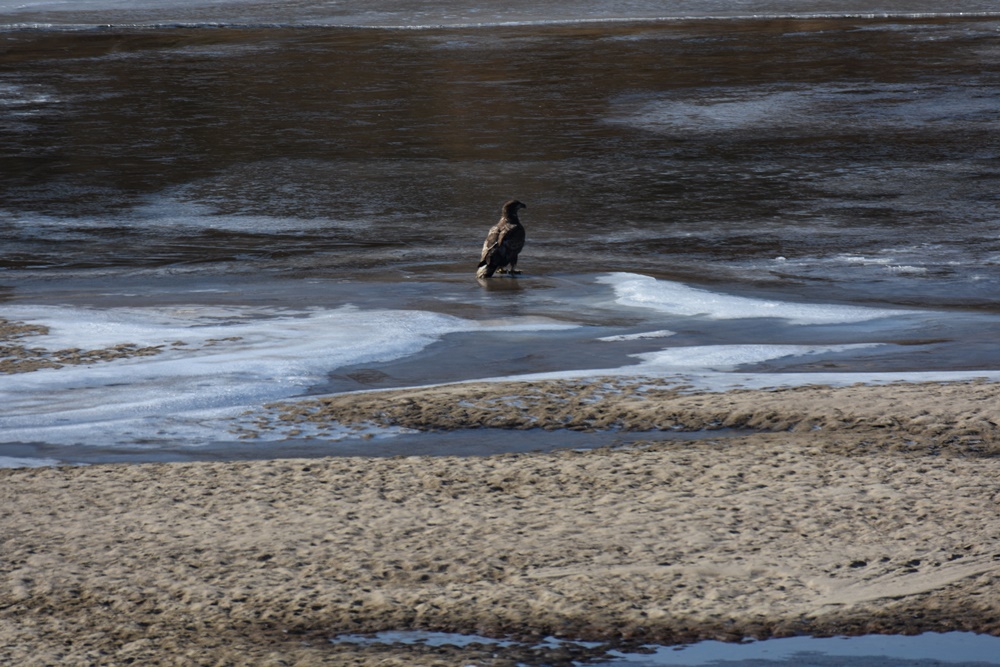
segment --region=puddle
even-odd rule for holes
[[[707,641],[685,647],[659,647],[654,654],[646,656],[625,656],[608,664],[634,667],[649,665],[692,666],[725,664],[734,667],[742,665],[757,667],[813,665],[827,667],[855,665],[964,665],[1000,665],[1000,637],[953,632],[949,633],[926,633],[914,636],[880,635],[823,638],[807,637],[780,638],[742,644]]]
[[[543,452],[564,449],[582,450],[603,447],[629,447],[636,443],[670,441],[682,442],[731,437],[748,434],[750,430],[724,429],[700,431],[596,432],[533,429],[517,430],[484,428],[442,432],[401,432],[391,436],[334,440],[320,438],[261,441],[220,442],[201,446],[159,446],[150,448],[26,443],[0,444],[0,467],[89,464],[255,460],[281,458],[317,458],[333,456],[389,457],[398,456],[485,456],[508,453]]]
[[[1000,665],[1000,637],[961,632],[929,633],[914,636],[880,635],[823,638],[799,637],[772,639],[738,644],[715,641],[706,641],[684,646],[647,646],[633,652],[614,649],[609,644],[564,641],[553,638],[534,643],[494,639],[481,636],[418,631],[401,631],[364,635],[341,635],[330,639],[332,643],[364,646],[389,645],[400,648],[447,647],[474,650],[486,649],[490,655],[508,657],[523,667],[541,667],[560,665],[603,665],[619,667],[693,667],[704,666],[727,667],[932,667],[990,667]]]

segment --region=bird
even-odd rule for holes
[[[501,218],[497,224],[490,229],[485,240],[477,272],[477,278],[489,278],[496,272],[505,273],[505,267],[510,266],[509,274],[519,273],[516,269],[519,254],[525,244],[525,231],[518,217],[518,211],[527,208],[525,204],[517,200],[509,200],[503,204]]]

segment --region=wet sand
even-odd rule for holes
[[[1000,514],[996,513],[1000,466],[994,454],[998,384],[963,383],[687,394],[674,388],[606,384],[570,411],[584,426],[606,411],[627,425],[633,414],[685,415],[684,426],[696,427],[695,415],[791,430],[695,442],[667,442],[601,450],[478,457],[333,458],[314,460],[88,466],[0,471],[4,537],[0,553],[0,662],[7,664],[197,664],[476,665],[559,664],[601,654],[605,648],[444,647],[331,644],[336,634],[418,629],[517,637],[557,636],[625,644],[834,633],[850,634],[964,630],[1000,635]],[[441,399],[479,419],[475,405],[522,405],[522,419],[564,407],[540,394],[579,396],[583,385],[569,381],[561,388],[553,384],[460,385],[418,390],[409,405],[387,391],[319,401],[325,410],[343,400],[370,419],[390,419]]]
[[[141,346],[130,343],[126,343],[104,348],[86,350],[75,348],[52,350],[42,347],[28,347],[25,343],[32,337],[48,334],[48,327],[24,323],[0,318],[0,375],[32,372],[43,369],[60,368],[66,365],[87,365],[138,356],[151,356],[159,353],[164,346]]]

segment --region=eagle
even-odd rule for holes
[[[485,240],[477,272],[477,278],[489,278],[496,272],[504,273],[508,265],[510,274],[519,273],[515,270],[518,259],[518,255],[525,243],[525,231],[518,217],[518,211],[527,207],[518,200],[509,200],[502,206],[502,216],[498,223],[490,229]]]

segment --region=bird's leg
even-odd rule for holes
[[[521,272],[516,270],[516,261],[510,264],[510,267],[508,273],[511,275],[520,274]]]

